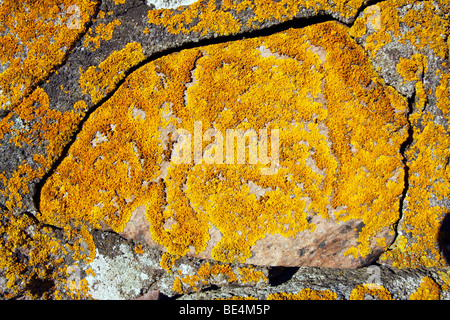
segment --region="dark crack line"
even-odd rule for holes
[[[412,96],[408,100],[408,111],[406,115],[408,126],[408,136],[406,140],[401,144],[400,149],[400,153],[403,157],[402,161],[404,166],[404,187],[400,198],[399,209],[399,217],[393,227],[394,228],[395,236],[391,244],[394,244],[397,239],[399,235],[399,225],[402,220],[404,215],[405,203],[407,194],[410,186],[409,181],[410,169],[408,163],[408,159],[406,153],[409,149],[413,142],[413,135],[414,131],[410,119],[411,113],[412,115],[415,98],[416,93],[414,92]],[[390,247],[386,249],[388,251],[392,250]]]
[[[393,227],[395,234],[394,239],[391,245],[394,244],[397,239],[399,235],[399,225],[403,218],[404,214],[405,204],[406,198],[409,188],[409,180],[410,170],[406,153],[413,142],[413,127],[410,121],[410,116],[413,112],[413,108],[415,101],[415,97],[416,93],[414,91],[412,97],[408,98],[400,93],[392,86],[391,86],[398,94],[407,98],[408,106],[408,111],[406,115],[408,126],[408,136],[406,140],[401,144],[400,149],[400,153],[402,156],[402,162],[404,166],[404,187],[399,201],[399,216],[398,220],[394,223]],[[387,1],[385,0],[369,0],[366,4],[360,7],[355,16],[355,20],[351,23],[346,25],[350,28],[354,26],[354,24],[363,11],[370,6]],[[367,51],[363,45],[357,41],[354,41],[359,44],[367,55]],[[386,250],[387,251],[393,250],[390,245]],[[381,79],[385,79],[380,75],[377,73]],[[377,260],[373,262],[376,263]]]

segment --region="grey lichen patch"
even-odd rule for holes
[[[180,6],[187,6],[192,4],[198,1],[199,0],[146,0],[147,7],[148,6],[154,6],[155,9],[175,9],[179,7]]]
[[[137,297],[143,294],[142,290],[149,287],[152,281],[152,275],[148,273],[148,269],[155,264],[148,256],[137,257],[128,246],[121,244],[117,249],[119,254],[116,256],[108,256],[102,254],[97,250],[95,259],[91,262],[90,267],[95,273],[95,276],[89,275],[85,278],[89,284],[90,292],[91,296],[95,299],[107,300],[116,299],[129,299]]]

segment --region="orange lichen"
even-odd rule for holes
[[[365,284],[361,285],[357,285],[352,291],[349,298],[351,300],[365,300],[369,295],[372,299],[381,300],[393,300],[391,293],[387,289],[382,286],[378,286],[374,288]]]
[[[413,125],[414,131],[413,138],[415,142],[406,153],[410,170],[409,187],[405,200],[408,204],[403,213],[403,224],[407,226],[405,229],[410,236],[410,241],[404,236],[398,237],[391,250],[382,255],[382,260],[389,260],[396,267],[443,266],[447,265],[437,246],[438,240],[438,234],[441,222],[446,213],[445,209],[438,205],[433,206],[431,202],[432,198],[440,200],[450,197],[450,168],[446,165],[450,158],[450,138],[446,129],[442,126],[429,119],[422,122],[423,130]],[[413,114],[411,119],[418,119],[417,114]]]
[[[246,267],[238,269],[240,274],[241,274],[241,278],[240,279],[242,283],[256,283],[262,280],[267,280],[267,278],[262,271],[256,271],[251,268],[247,268]]]
[[[290,293],[282,292],[270,294],[267,296],[267,300],[337,300],[337,294],[330,290],[314,290],[309,288],[305,288],[296,293]]]
[[[242,296],[231,296],[233,297],[225,298],[219,298],[214,300],[258,300],[257,298],[250,296],[240,297]]]
[[[55,67],[61,64],[67,56],[69,50],[78,38],[85,30],[85,25],[90,19],[94,13],[97,2],[85,0],[51,0],[27,1],[3,0],[0,5],[0,35],[0,65],[5,65],[7,69],[0,73],[0,109],[15,107],[32,90],[33,86],[44,80],[53,72]],[[76,22],[79,28],[71,28],[73,19],[80,19]],[[77,6],[77,12],[70,11],[69,7]]]
[[[258,271],[251,267],[236,268],[234,271],[230,265],[220,264],[215,264],[211,265],[208,261],[199,267],[196,274],[183,276],[183,273],[179,270],[180,277],[176,278],[174,285],[178,290],[173,289],[178,292],[187,292],[192,290],[194,291],[198,290],[202,286],[208,285],[216,283],[218,276],[224,277],[228,283],[256,284],[262,281],[267,281],[267,278],[262,271]],[[185,289],[182,288],[184,284]]]
[[[141,245],[136,246],[134,248],[134,252],[137,254],[143,254],[144,252],[143,246]]]
[[[116,19],[107,24],[101,23],[95,27],[95,31],[91,28],[85,36],[84,47],[90,46],[92,51],[97,50],[100,46],[101,43],[100,40],[109,41],[112,37],[115,26],[121,25],[121,21],[118,19]],[[96,36],[93,36],[94,32],[96,33]]]
[[[177,276],[174,281],[174,283],[172,289],[174,291],[180,294],[183,294],[183,291],[181,281]]]
[[[125,72],[131,67],[142,61],[144,58],[141,45],[136,42],[127,43],[123,50],[115,51],[106,59],[97,66],[91,66],[85,72],[80,68],[80,77],[79,82],[84,94],[89,93],[94,104],[100,101],[103,97],[114,89],[118,82],[126,76]]]
[[[439,271],[437,272],[442,283],[440,285],[441,290],[444,291],[449,291],[450,289],[450,271],[446,270],[442,271]]]
[[[448,58],[448,45],[445,40],[450,26],[449,21],[437,10],[434,1],[419,1],[402,0],[394,3],[386,1],[375,5],[379,13],[379,28],[365,38],[365,48],[373,58],[380,48],[395,39],[402,44],[412,45],[417,53],[413,54],[410,59],[400,58],[396,68],[405,81],[413,81],[415,88],[415,105],[409,119],[413,129],[413,143],[405,154],[409,171],[408,181],[409,185],[404,203],[403,218],[400,224],[400,233],[391,250],[383,254],[382,258],[397,267],[442,266],[446,265],[437,245],[440,222],[448,211],[434,200],[441,201],[450,197],[450,172],[448,166],[450,141],[445,127],[435,120],[434,116],[424,111],[430,95],[434,94],[432,88],[426,88],[422,79],[428,71],[428,53],[430,49],[439,58]],[[441,110],[444,117],[449,121],[449,95],[448,74],[437,69],[436,78],[441,78],[441,83],[435,90],[437,108]],[[368,31],[368,23],[372,16],[367,12],[357,20],[351,30],[352,37],[362,38]],[[411,6],[409,10],[400,10],[407,5]],[[444,69],[449,69],[443,64]]]
[[[401,43],[414,46],[415,49],[420,52],[428,48],[434,51],[436,55],[443,58],[448,57],[448,46],[443,35],[448,34],[449,21],[441,16],[437,14],[433,1],[423,1],[417,2],[409,0],[401,0],[393,2],[389,1],[384,1],[366,9],[365,14],[356,20],[349,33],[354,37],[361,37],[367,33],[367,26],[374,21],[373,10],[368,9],[376,7],[378,13],[377,18],[377,27],[374,32],[367,36],[365,48],[369,53],[374,58],[380,48],[389,43],[395,38]],[[412,8],[404,14],[399,9],[409,4]],[[401,26],[407,26],[407,29]]]
[[[293,18],[299,13],[302,8],[311,9],[317,12],[328,10],[334,12],[339,12],[340,16],[347,17],[354,15],[363,3],[363,0],[357,0],[345,1],[339,0],[331,2],[323,0],[307,1],[299,1],[295,2],[287,0],[283,0],[275,2],[265,0],[241,1],[225,0],[219,8],[215,0],[205,0],[196,2],[187,7],[176,9],[178,10],[168,9],[149,10],[148,15],[148,22],[152,24],[163,25],[170,33],[177,34],[182,33],[187,34],[191,32],[198,32],[204,35],[210,32],[221,35],[228,35],[238,32],[242,27],[242,22],[233,16],[232,11],[238,13],[243,10],[251,10],[255,15],[246,22],[247,25],[257,29],[261,22],[275,20],[282,21],[286,21]],[[193,25],[194,18],[198,19]]]
[[[314,230],[314,226],[306,220],[308,213],[328,218],[334,208],[344,208],[333,212],[337,220],[360,219],[366,224],[359,234],[358,247],[353,249],[355,256],[367,256],[370,252],[370,241],[385,227],[389,228],[398,218],[398,201],[403,189],[403,168],[399,147],[406,137],[406,101],[391,88],[384,86],[368,63],[364,53],[347,34],[347,28],[336,23],[326,23],[299,30],[290,30],[272,36],[216,45],[185,51],[164,57],[135,71],[106,103],[92,114],[64,160],[43,188],[41,209],[44,217],[56,225],[63,225],[73,221],[84,221],[96,227],[105,224],[117,231],[122,230],[136,206],[145,205],[152,239],[165,246],[169,255],[181,256],[193,249],[198,253],[206,249],[211,223],[224,235],[212,250],[213,258],[220,261],[244,261],[252,255],[250,247],[267,234],[278,233],[288,238],[303,230]],[[260,162],[254,165],[232,164],[170,164],[169,154],[164,149],[160,131],[170,125],[193,132],[195,121],[202,121],[202,133],[213,127],[225,133],[227,129],[260,130],[280,129],[280,166],[273,175],[260,175],[260,169],[266,167]],[[108,68],[100,64],[100,73],[93,66],[83,73],[80,83],[96,102],[119,77],[113,71],[129,65],[127,58],[111,66],[114,59],[108,58]],[[268,190],[261,199],[250,193],[249,180]],[[163,181],[160,180],[162,160],[169,162]],[[209,144],[203,140],[202,151]]]
[[[34,92],[15,108],[15,112],[26,125],[21,128],[16,128],[11,118],[12,113],[1,120],[0,129],[1,135],[8,133],[11,137],[8,142],[14,143],[18,146],[22,146],[22,144],[42,144],[47,141],[46,148],[46,156],[35,154],[34,161],[39,165],[35,168],[24,161],[12,174],[8,179],[4,172],[0,172],[0,177],[3,181],[4,189],[0,191],[3,196],[8,198],[5,204],[10,210],[15,207],[22,208],[22,197],[29,192],[28,186],[29,182],[41,177],[48,171],[52,164],[61,154],[63,148],[75,130],[83,114],[77,111],[62,112],[50,109],[48,96],[41,88],[37,88]]]
[[[64,233],[63,239],[55,237],[51,229],[35,222],[32,218],[26,215],[15,216],[9,211],[2,210],[0,217],[0,270],[6,277],[7,281],[6,288],[2,289],[9,292],[9,296],[22,295],[27,298],[56,298],[64,293],[54,289],[66,286],[65,295],[75,294],[80,297],[87,297],[87,289],[86,284],[75,287],[71,286],[71,280],[66,278],[68,266],[64,263],[64,257],[72,256],[73,261],[83,260],[88,261],[92,258],[91,245],[85,243],[82,237],[76,234]],[[47,290],[36,287],[36,282],[48,286]]]
[[[440,292],[441,290],[439,285],[431,278],[427,276],[425,276],[422,280],[420,285],[416,292],[412,293],[409,298],[411,300],[439,300],[440,298]]]
[[[397,72],[403,77],[405,82],[410,81],[419,80],[419,76],[423,74],[426,69],[426,57],[420,54],[414,54],[411,59],[407,59],[400,57],[400,61],[397,65]],[[425,64],[425,69],[424,67]]]

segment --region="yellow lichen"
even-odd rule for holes
[[[282,292],[270,294],[267,296],[267,300],[337,300],[337,294],[330,290],[313,290],[309,288],[305,288],[296,293],[290,293]]]
[[[86,71],[80,70],[80,75],[79,84],[84,94],[89,93],[94,104],[98,102],[107,94],[113,90],[119,81],[125,77],[125,72],[131,67],[142,61],[144,58],[141,45],[136,42],[127,43],[123,50],[115,51],[106,59],[97,66],[91,66]]]
[[[382,286],[378,286],[375,288],[369,286],[365,284],[361,285],[357,285],[352,291],[349,298],[351,300],[365,300],[369,295],[372,299],[381,300],[392,300],[392,298],[391,294],[387,289]]]
[[[364,222],[354,254],[364,257],[371,253],[370,242],[377,233],[393,224],[398,218],[398,201],[403,189],[403,168],[399,147],[406,137],[405,120],[406,101],[391,88],[384,86],[368,63],[364,53],[347,34],[348,28],[336,23],[325,23],[298,30],[291,30],[271,36],[209,46],[166,56],[135,71],[106,103],[92,114],[64,160],[43,188],[41,209],[44,217],[56,225],[63,225],[75,221],[84,221],[98,228],[105,224],[117,231],[122,230],[134,209],[144,204],[152,238],[165,247],[170,255],[181,256],[193,249],[198,253],[205,249],[209,239],[208,229],[213,225],[224,235],[212,250],[213,258],[220,261],[244,261],[251,256],[251,246],[268,234],[275,233],[290,237],[304,230],[314,230],[314,225],[307,222],[307,213],[329,218],[331,208],[345,208],[333,212],[337,220],[360,219]],[[171,156],[162,146],[160,129],[172,125],[194,133],[194,123],[202,122],[202,133],[213,127],[225,133],[227,129],[280,130],[280,168],[272,175],[261,175],[262,162],[254,165],[230,164],[170,164],[163,182],[157,178],[162,174],[160,165]],[[131,64],[123,50],[138,50],[135,43],[132,48],[126,48],[114,54],[99,66],[100,72],[93,66],[81,75],[80,83],[96,103],[123,75],[115,74]],[[261,200],[249,192],[249,180],[268,190]],[[202,151],[210,143],[203,140]],[[318,169],[306,165],[311,160]],[[142,58],[137,52],[133,61]],[[168,229],[165,222],[174,221]]]
[[[76,234],[64,233],[64,239],[72,241],[64,241],[54,236],[49,228],[35,222],[28,215],[15,216],[9,211],[2,211],[0,217],[0,269],[6,277],[7,281],[5,291],[9,289],[11,296],[20,295],[32,299],[58,297],[58,292],[54,291],[56,287],[66,286],[66,294],[70,295],[75,294],[79,297],[87,298],[88,294],[86,284],[81,282],[75,286],[67,276],[68,266],[64,262],[64,257],[71,255],[74,261],[84,260],[88,261],[92,255],[92,245],[85,246],[80,243],[85,240]],[[35,286],[39,283],[51,285],[47,291]]]
[[[235,272],[230,265],[220,264],[215,264],[211,265],[208,261],[199,267],[195,275],[183,275],[180,269],[178,273],[181,276],[175,279],[179,279],[174,282],[174,286],[181,288],[183,283],[186,288],[184,292],[191,290],[197,291],[202,285],[209,285],[215,283],[218,275],[226,277],[226,282],[231,283],[256,284],[262,281],[267,281],[267,278],[262,271],[257,271],[252,267],[236,268]],[[178,280],[182,282],[178,284]]]
[[[134,251],[136,254],[140,254],[144,253],[144,250],[142,245],[139,245],[134,247]]]
[[[100,46],[100,40],[109,41],[112,37],[115,26],[119,26],[122,22],[118,19],[116,19],[107,24],[101,23],[95,27],[95,31],[91,28],[85,37],[84,43],[84,47],[91,45],[91,50],[93,51],[97,50]],[[94,31],[98,35],[93,36]]]
[[[358,18],[351,29],[350,34],[354,37],[361,37],[367,33],[367,26],[374,20],[373,11],[367,9],[376,7],[378,14],[374,19],[378,19],[377,23],[377,27],[374,32],[367,36],[365,48],[374,58],[380,48],[389,43],[395,38],[401,43],[414,46],[415,49],[420,52],[428,48],[434,51],[436,55],[443,58],[448,57],[448,46],[445,40],[441,35],[445,35],[449,26],[449,21],[438,15],[436,11],[433,1],[422,1],[418,2],[409,0],[401,0],[393,2],[389,1],[384,1],[366,9],[365,14]],[[400,8],[409,5],[413,7],[405,14],[400,13]],[[407,26],[407,29],[401,26]]]
[[[242,296],[231,296],[233,297],[225,298],[219,298],[214,300],[258,300],[257,298],[250,296],[240,297]]]
[[[172,289],[174,291],[180,294],[183,294],[183,291],[181,281],[177,276],[174,281],[174,283]]]
[[[406,155],[409,160],[408,165],[410,169],[409,187],[406,199],[408,206],[403,213],[403,224],[408,226],[407,229],[411,239],[410,241],[404,236],[398,238],[392,249],[382,255],[382,260],[390,260],[395,267],[443,266],[447,265],[438,247],[438,234],[441,222],[446,213],[445,209],[438,205],[432,205],[431,199],[435,197],[440,200],[450,197],[450,168],[446,165],[450,158],[450,138],[446,129],[430,120],[422,121],[423,130],[413,125],[414,131],[413,138],[415,142],[411,148],[407,151]]]
[[[406,196],[402,223],[403,229],[392,249],[382,255],[382,260],[386,260],[398,267],[441,266],[447,265],[439,252],[438,243],[438,234],[441,221],[448,211],[432,200],[448,199],[450,195],[449,185],[450,173],[448,166],[450,140],[444,126],[434,120],[434,116],[423,111],[433,92],[433,88],[426,88],[422,79],[428,71],[427,50],[432,50],[435,55],[441,58],[448,58],[448,47],[444,35],[448,34],[449,22],[437,10],[433,1],[420,1],[403,0],[395,2],[386,1],[376,4],[379,14],[379,28],[366,38],[365,48],[373,58],[380,48],[395,39],[404,45],[412,45],[417,52],[410,59],[400,58],[396,68],[405,81],[414,81],[415,91],[415,104],[413,112],[409,117],[413,130],[413,143],[405,155],[409,169],[408,188]],[[435,76],[442,81],[434,92],[437,106],[442,112],[444,118],[449,119],[449,103],[448,74],[438,70]],[[371,14],[367,11],[362,17],[357,19],[351,30],[351,35],[356,38],[363,37],[368,31]],[[403,11],[399,8],[410,5],[410,10]],[[443,64],[444,69],[449,69]]]
[[[65,59],[69,50],[78,38],[85,30],[84,24],[89,21],[95,10],[96,2],[87,0],[53,0],[27,1],[3,0],[0,5],[0,53],[0,65],[6,66],[6,70],[0,73],[0,109],[13,108],[21,102],[22,98],[29,94],[34,85],[46,79]],[[72,27],[75,23],[76,28]]]
[[[244,283],[256,283],[262,280],[267,280],[267,278],[262,271],[256,271],[251,268],[247,268],[245,266],[244,268],[240,268],[239,271],[241,275],[241,282]]]
[[[176,9],[178,10],[168,9],[149,10],[148,15],[148,20],[149,24],[163,25],[169,32],[174,34],[196,32],[204,35],[210,32],[221,35],[229,35],[237,32],[243,27],[241,22],[230,13],[234,11],[238,13],[243,10],[252,10],[254,16],[247,21],[247,25],[256,28],[264,21],[278,20],[279,21],[286,21],[295,17],[302,8],[311,9],[315,11],[330,10],[334,12],[338,12],[344,17],[348,17],[355,14],[364,1],[359,0],[354,0],[348,1],[338,0],[333,2],[322,0],[293,2],[288,0],[283,0],[275,2],[265,0],[241,1],[229,0],[223,1],[222,6],[218,7],[216,1],[212,0],[205,0],[196,2],[187,7]],[[192,26],[195,17],[198,19]]]
[[[425,276],[422,280],[420,285],[416,292],[412,293],[409,298],[411,300],[439,300],[440,298],[440,288],[439,286],[434,280],[427,276]]]
[[[423,55],[417,54],[413,55],[411,60],[400,57],[400,61],[397,65],[397,72],[404,77],[404,81],[410,81],[419,80],[419,75],[423,74],[424,70],[423,65],[423,61],[425,60]]]
[[[48,171],[52,164],[60,155],[65,145],[76,128],[83,114],[75,110],[63,113],[50,108],[48,96],[41,88],[37,88],[34,92],[15,108],[15,113],[20,117],[21,121],[29,125],[22,128],[15,128],[11,119],[11,113],[0,121],[0,135],[7,133],[11,135],[9,143],[14,143],[18,146],[22,146],[22,144],[42,144],[47,140],[46,149],[46,157],[36,154],[33,159],[39,165],[36,167],[32,167],[24,160],[22,164],[13,172],[11,177],[7,178],[4,172],[0,172],[0,177],[3,181],[4,188],[0,192],[3,196],[8,198],[5,204],[10,210],[15,207],[22,208],[22,196],[29,192],[28,184],[32,181],[41,177]]]

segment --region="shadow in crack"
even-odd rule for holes
[[[290,280],[297,271],[298,271],[299,267],[286,267],[281,266],[277,267],[271,267],[269,270],[269,284],[272,286],[276,286],[286,282]]]
[[[447,263],[448,264],[450,265],[450,213],[447,213],[442,220],[438,235],[439,248]]]

